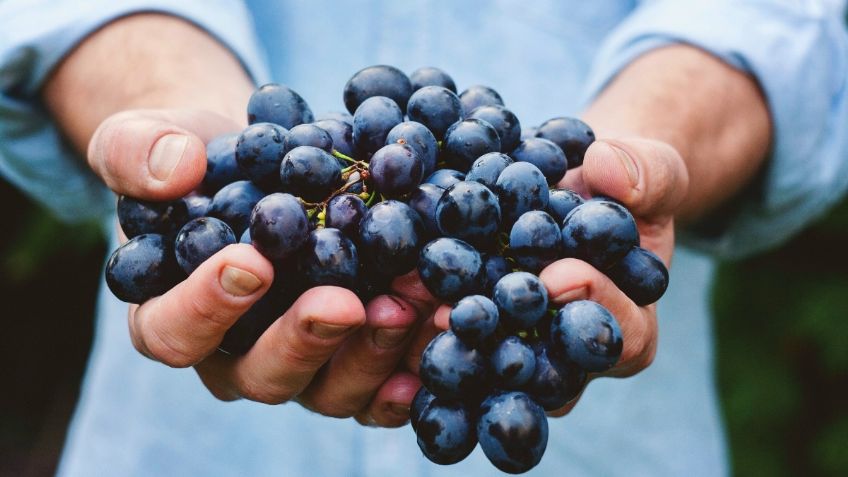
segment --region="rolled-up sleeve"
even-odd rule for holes
[[[40,90],[51,72],[68,53],[88,35],[117,18],[140,12],[160,12],[184,18],[208,32],[235,53],[251,76],[258,82],[267,80],[267,70],[255,39],[251,17],[242,2],[230,0],[139,1],[127,0],[61,1],[54,0],[5,0],[0,3],[0,174],[66,221],[78,221],[102,218],[114,207],[111,195],[63,139],[57,127],[39,99]]]
[[[751,74],[757,79],[766,97],[774,128],[771,155],[755,186],[734,203],[718,227],[699,227],[681,231],[680,237],[684,243],[726,258],[743,256],[778,244],[824,213],[843,196],[848,188],[848,96],[845,91],[848,72],[848,36],[845,31],[844,1],[809,0],[805,1],[660,0],[643,2],[607,39],[590,74],[586,96],[590,101],[625,66],[639,56],[653,49],[673,43],[690,44],[709,52],[736,68]]]

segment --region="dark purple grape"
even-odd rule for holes
[[[438,169],[431,175],[425,178],[424,183],[429,183],[437,186],[443,189],[447,189],[454,184],[464,180],[466,174],[452,169]]]
[[[127,238],[131,238],[144,234],[158,234],[173,237],[189,219],[187,204],[181,199],[170,201],[160,202],[146,201],[122,195],[118,197],[117,214],[120,226]]]
[[[362,303],[367,303],[377,296],[382,295],[392,294],[391,287],[392,277],[384,275],[367,264],[360,261],[358,280],[355,286],[354,290]]]
[[[545,451],[548,438],[548,422],[543,409],[527,395],[521,392],[506,392],[489,396],[481,406],[477,428],[478,438],[482,449],[489,460],[500,470],[514,474],[527,472],[539,463]]]
[[[585,153],[588,148],[595,140],[595,135],[593,131],[587,124],[577,118],[560,117],[548,120],[539,127],[536,133],[537,137],[544,138],[552,141],[560,147],[567,158],[569,168],[575,168],[582,165]]]
[[[348,111],[353,114],[361,104],[370,98],[380,96],[389,98],[399,106],[404,113],[407,103],[412,93],[412,86],[408,77],[401,71],[393,66],[383,65],[377,65],[364,68],[353,75],[344,86],[343,95],[344,103]]]
[[[213,255],[227,246],[236,243],[236,237],[232,230],[224,221],[211,217],[201,217],[191,220],[182,227],[175,240],[175,250],[177,262],[186,274],[190,274],[205,261]]]
[[[461,171],[468,171],[475,160],[481,156],[487,153],[500,151],[500,141],[497,131],[487,122],[477,119],[467,119],[457,122],[450,126],[445,134],[440,157],[444,158],[449,167]]]
[[[578,396],[583,389],[587,381],[586,372],[576,365],[568,362],[553,354],[549,344],[543,341],[538,341],[532,344],[536,364],[533,375],[525,386],[525,391],[547,411],[553,411],[561,408]]]
[[[265,197],[257,203],[250,217],[250,232],[253,245],[265,256],[271,260],[279,260],[294,254],[307,240],[309,232],[308,220],[302,204],[296,197],[286,193],[274,193]]]
[[[394,144],[389,144],[376,151],[371,158],[369,168],[370,177],[377,191],[388,197],[396,197],[405,195],[413,191],[420,184],[422,177],[423,164],[416,151],[408,145]]]
[[[202,188],[205,193],[209,194],[213,194],[226,185],[233,182],[248,179],[239,168],[235,156],[236,146],[239,135],[238,133],[228,133],[214,138],[206,145],[207,165],[205,174],[202,183]]]
[[[337,229],[333,228],[321,228],[311,232],[308,239],[298,253],[298,259],[299,271],[307,280],[310,286],[331,285],[352,288],[356,284],[359,266],[357,250],[353,242]]]
[[[446,131],[452,124],[462,119],[462,105],[455,93],[446,88],[438,86],[426,86],[414,92],[408,101],[407,113],[410,120],[421,123],[429,129],[439,141],[443,139]]]
[[[446,400],[455,400],[472,399],[484,391],[487,383],[486,360],[482,353],[463,344],[452,331],[445,331],[433,338],[422,353],[420,368],[420,378],[425,387],[437,397]],[[420,418],[418,426],[422,426]]]
[[[551,141],[540,138],[531,138],[522,141],[509,155],[516,161],[527,162],[533,164],[538,167],[545,177],[549,185],[555,185],[564,177],[568,167],[567,160],[559,147]]]
[[[494,384],[497,388],[513,390],[518,389],[530,380],[534,374],[536,363],[535,354],[532,348],[518,336],[508,336],[495,347],[490,356],[490,360]]]
[[[538,127],[525,127],[527,128],[522,128],[520,139],[523,140],[530,138],[535,137],[538,130]]]
[[[554,219],[557,223],[561,226],[566,216],[575,208],[584,202],[581,196],[572,190],[566,189],[553,189],[549,191],[549,201],[547,211]]]
[[[485,279],[484,277],[485,286],[484,289],[487,294],[491,295],[495,284],[504,276],[512,271],[511,267],[504,257],[494,254],[488,254],[483,257]]]
[[[251,95],[247,108],[249,124],[264,122],[274,123],[288,129],[300,124],[312,122],[314,118],[311,109],[300,95],[286,86],[272,83],[262,86]]]
[[[547,291],[540,279],[531,273],[523,272],[513,272],[506,275],[494,285],[493,300],[497,306],[500,314],[500,322],[509,329],[526,329],[534,327],[547,311],[548,299]]]
[[[465,296],[481,292],[483,275],[482,260],[479,253],[470,245],[458,239],[442,237],[428,243],[421,251],[418,263],[418,270],[421,280],[425,286],[436,298],[446,301],[455,301]]]
[[[471,347],[478,348],[488,340],[494,333],[498,323],[498,311],[496,305],[488,298],[482,295],[469,295],[458,301],[451,310],[449,317],[450,328],[461,341]]]
[[[516,162],[506,167],[498,178],[495,187],[499,199],[504,229],[508,231],[514,222],[524,213],[531,210],[543,210],[547,207],[549,200],[548,186],[545,177],[537,167],[527,162]]]
[[[562,236],[558,225],[550,215],[542,211],[530,211],[523,214],[515,223],[510,231],[509,240],[510,254],[521,269],[537,274],[548,265],[557,260],[560,256]]]
[[[195,193],[191,193],[182,199],[186,206],[188,217],[189,220],[199,218],[207,215],[211,204],[211,197]]]
[[[353,141],[353,135],[352,116],[350,123],[335,119],[325,119],[317,121],[313,124],[327,132],[330,136],[332,140],[332,148],[345,155],[350,157],[354,156],[355,152]]]
[[[433,394],[428,391],[425,386],[421,386],[416,393],[410,405],[410,424],[413,430],[417,430],[418,421],[421,415],[424,411],[436,398]]]
[[[497,132],[500,139],[501,145],[500,151],[508,153],[517,147],[521,140],[521,128],[520,121],[514,113],[502,106],[496,105],[490,105],[477,107],[466,117],[484,120],[493,126]]]
[[[321,149],[311,146],[301,146],[295,148],[285,155],[279,170],[279,175],[282,191],[298,196],[309,202],[321,202],[342,185],[341,170],[338,162],[332,155]]]
[[[397,125],[389,131],[386,140],[386,144],[405,144],[415,149],[423,164],[423,177],[427,177],[435,171],[439,147],[435,137],[429,129],[422,124],[412,121],[406,121]]]
[[[499,93],[490,87],[481,85],[473,85],[462,92],[459,96],[463,109],[466,114],[471,112],[478,107],[487,106],[503,106],[504,103]]]
[[[448,89],[457,94],[457,88],[452,78],[441,69],[433,67],[421,67],[411,73],[409,77],[413,91],[415,91],[426,86],[440,86]]]
[[[105,276],[108,287],[119,300],[130,303],[141,304],[153,297],[163,294],[185,278],[185,274],[180,270],[175,258],[172,240],[160,234],[141,234],[129,240],[113,252],[106,265]]]
[[[250,181],[237,181],[226,186],[216,193],[212,200],[209,210],[208,215],[222,220],[228,224],[236,235],[240,236],[249,225],[252,211],[257,202],[264,197],[265,193]]]
[[[613,266],[635,246],[639,245],[639,233],[634,219],[627,209],[618,203],[606,200],[590,200],[574,208],[563,221],[562,231],[564,256],[577,258],[589,263],[599,270],[606,270]]]
[[[316,147],[332,154],[334,147],[333,137],[324,129],[315,124],[301,124],[290,129],[285,139],[285,151],[286,153],[300,146],[311,146]]]
[[[321,114],[315,117],[314,123],[317,125],[317,123],[322,121],[329,120],[337,120],[346,123],[352,127],[353,121],[353,117],[351,113],[344,111],[329,111]]]
[[[435,217],[438,228],[442,235],[461,239],[479,248],[487,248],[495,243],[501,220],[500,205],[497,197],[492,191],[482,184],[471,181],[461,181],[451,186],[443,193],[436,206]]]
[[[362,199],[354,194],[341,194],[331,198],[327,205],[325,221],[326,227],[339,229],[343,233],[349,237],[354,238],[358,237],[359,225],[360,221],[367,211],[367,207]]]
[[[606,371],[617,363],[623,349],[623,338],[618,324],[610,312],[598,303],[587,300],[579,300],[567,304],[558,311],[551,324],[551,346],[559,355],[581,367],[588,372],[599,372]]]
[[[473,414],[457,403],[435,399],[422,412],[418,420],[416,431],[418,444],[424,456],[435,463],[443,465],[454,464],[461,461],[472,452],[477,443],[476,428]]]
[[[666,291],[669,279],[669,273],[663,262],[653,253],[640,247],[634,247],[615,265],[605,272],[616,285],[621,290],[635,303],[641,307],[658,301]]]
[[[273,190],[279,186],[279,173],[280,165],[286,152],[285,142],[289,132],[279,125],[266,122],[251,124],[238,136],[235,155],[238,166],[242,173],[253,182],[265,190]]]
[[[482,155],[474,161],[465,177],[465,180],[480,182],[489,188],[494,191],[497,180],[503,170],[513,162],[512,158],[505,154],[498,152],[493,152]]]
[[[375,205],[368,210],[360,223],[359,246],[359,252],[364,261],[382,275],[391,276],[401,275],[410,271],[415,268],[420,250],[423,244],[424,228],[423,224],[417,213],[404,203],[393,200],[388,200]]]
[[[367,99],[357,108],[354,114],[353,133],[353,140],[356,151],[364,157],[374,153],[385,145],[388,132],[403,121],[403,113],[396,103],[387,97],[375,96]]]
[[[410,195],[408,201],[408,205],[419,214],[429,237],[434,238],[440,234],[436,221],[435,215],[437,203],[445,191],[442,188],[430,183],[422,183]]]

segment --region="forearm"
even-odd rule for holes
[[[138,14],[115,21],[92,35],[67,57],[47,82],[43,94],[46,103],[65,133],[80,152],[84,152],[95,129],[108,116],[124,110],[138,108],[183,108],[202,109],[218,113],[241,123],[246,121],[244,106],[254,86],[243,67],[230,51],[205,32],[180,19],[160,14]]]
[[[767,155],[771,138],[771,123],[765,101],[754,79],[732,68],[709,54],[695,48],[681,45],[659,49],[642,56],[621,72],[596,99],[583,116],[600,134],[635,135],[664,141],[677,149],[686,163],[689,177],[689,191],[676,215],[684,221],[695,219],[737,193],[758,171]]]

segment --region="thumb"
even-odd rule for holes
[[[140,199],[153,200],[167,200],[184,196],[200,184],[206,170],[206,156],[205,143],[217,135],[240,130],[239,124],[232,120],[216,114],[198,110],[181,109],[177,110],[134,110],[122,112],[109,117],[99,126],[93,135],[88,147],[88,160],[91,167],[113,191]]]
[[[622,202],[634,215],[646,218],[672,215],[687,195],[689,182],[688,172],[681,156],[671,145],[658,141],[638,138],[626,139],[605,139],[594,142],[587,151],[584,160],[582,177],[586,187],[592,195],[604,195]]]

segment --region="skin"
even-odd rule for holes
[[[227,329],[267,290],[273,279],[273,266],[249,245],[231,245],[203,264],[185,281],[162,296],[129,309],[129,329],[135,347],[144,355],[172,367],[194,367],[209,391],[221,400],[246,399],[273,404],[294,400],[319,413],[340,417],[353,416],[368,425],[397,426],[407,421],[409,405],[420,383],[416,376],[420,354],[432,336],[447,327],[449,307],[436,302],[413,273],[394,279],[394,296],[381,296],[364,305],[349,290],[323,286],[305,292],[244,357],[232,357],[214,351]],[[199,185],[205,170],[205,142],[221,133],[240,130],[247,124],[243,108],[254,86],[234,55],[204,32],[178,19],[155,14],[138,14],[121,19],[94,33],[65,59],[43,89],[43,99],[71,142],[84,154],[92,168],[114,192],[155,201],[181,197]],[[623,202],[637,218],[643,245],[671,264],[675,220],[696,220],[740,191],[764,163],[772,133],[767,107],[755,81],[696,48],[679,45],[655,50],[635,60],[605,88],[583,115],[600,139],[588,149],[583,167],[568,172],[562,184],[586,195],[604,194]],[[624,334],[624,350],[620,362],[602,376],[628,377],[646,368],[655,357],[657,338],[656,305],[636,306],[601,273],[578,259],[561,259],[540,274],[555,305],[582,298],[596,300],[616,315]],[[565,414],[575,401],[553,415]]]

